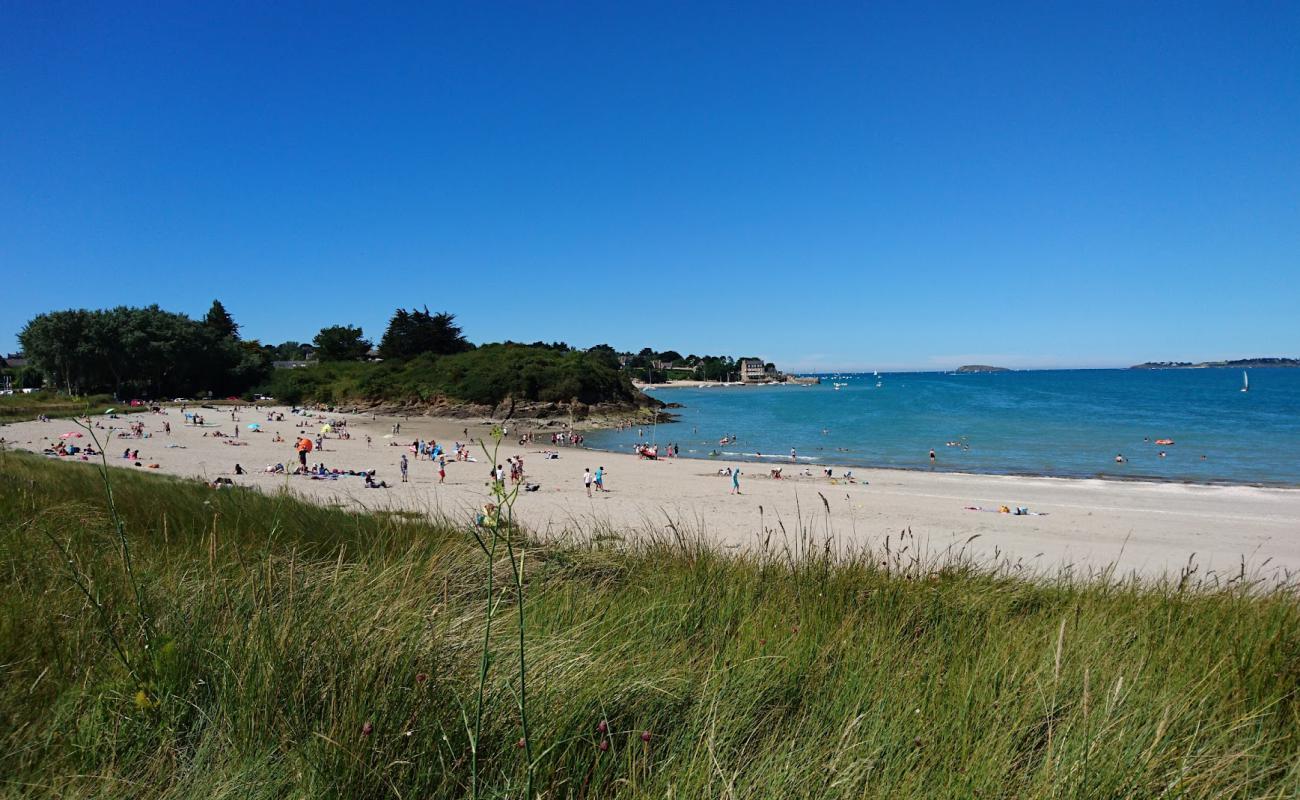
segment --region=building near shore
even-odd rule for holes
[[[770,379],[765,368],[765,363],[761,359],[751,358],[742,358],[737,363],[740,380],[745,383],[756,382],[763,382]]]

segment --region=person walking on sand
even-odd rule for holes
[[[731,477],[732,481],[731,495],[736,495],[741,494],[739,483],[739,479],[741,471],[738,467],[732,471]]]
[[[592,495],[592,488],[593,476],[589,468],[584,468],[584,474],[583,479],[587,495],[590,499]]]
[[[401,482],[408,482],[408,460],[406,455],[404,452],[401,456],[400,462]]]
[[[446,459],[445,454],[439,456],[438,469],[439,480],[438,481],[439,484],[444,484],[446,475],[445,467],[446,465]]]
[[[603,466],[598,466],[597,470],[594,476],[594,484],[597,491],[604,492],[605,490],[603,483]]]

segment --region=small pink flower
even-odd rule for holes
[[[373,725],[371,721],[366,721],[363,725],[361,730],[362,736],[370,736],[373,731]]]
[[[608,751],[610,745],[608,739],[602,739],[598,745],[598,749],[602,752]]]
[[[418,684],[422,684],[427,681],[428,677],[427,673],[421,672],[416,674],[415,679]]]
[[[651,732],[647,730],[641,734],[641,740],[646,743],[650,742],[652,738]]]
[[[517,749],[525,749],[526,745],[525,739],[521,737],[516,744]]]
[[[602,734],[608,733],[609,727],[607,721],[601,720],[597,726],[597,731]]]

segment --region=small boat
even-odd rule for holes
[[[1248,373],[1243,369],[1243,384],[1240,390],[1242,392],[1248,392],[1249,390]]]
[[[836,382],[838,383],[833,383],[834,390],[838,390],[848,385],[847,383],[840,383]]]

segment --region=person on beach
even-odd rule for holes
[[[406,454],[402,453],[400,463],[401,482],[408,482],[408,460]]]
[[[741,471],[738,467],[731,472],[732,485],[730,494],[735,495],[741,494],[739,483],[739,479]]]
[[[605,490],[603,483],[603,466],[598,466],[597,470],[594,476],[594,484],[597,491],[604,492]]]
[[[592,487],[593,477],[589,468],[584,468],[584,473],[583,480],[587,495],[590,499],[592,495]]]
[[[791,463],[795,463],[797,460],[796,448],[791,448],[790,455],[790,459]]]
[[[934,466],[936,462],[936,455],[935,450],[931,447],[929,454],[929,459],[932,466]]]
[[[439,477],[438,484],[445,484],[446,470],[445,468],[446,464],[446,459],[445,454],[439,456],[439,464],[438,473]]]

